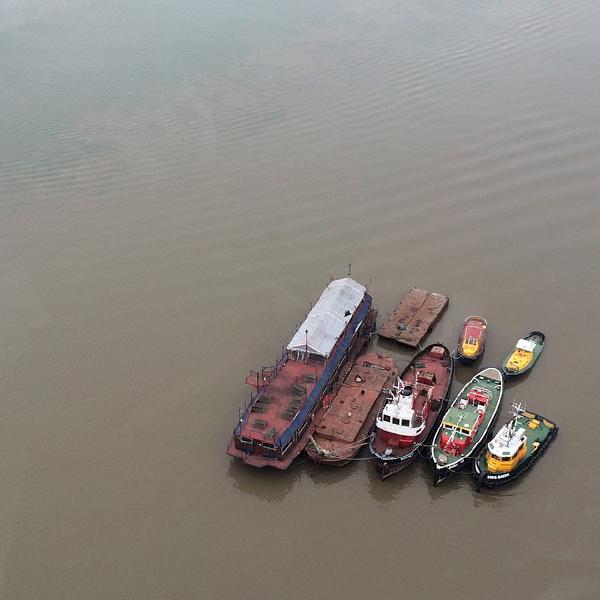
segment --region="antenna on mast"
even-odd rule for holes
[[[307,347],[308,349],[308,329],[305,329],[305,354],[304,358],[305,362],[307,360],[308,352]]]
[[[351,275],[351,263],[349,263],[348,266],[348,277],[352,276]]]

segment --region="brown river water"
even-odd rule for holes
[[[5,0],[0,8],[0,596],[4,600],[406,598],[517,598],[547,600],[600,598],[600,446],[598,440],[600,245],[600,3],[595,0],[453,0],[287,0],[121,0]],[[561,433],[537,466],[514,486],[478,495],[468,477],[456,477],[434,488],[425,462],[381,483],[368,460],[335,471],[302,461],[287,472],[253,470],[227,457],[224,449],[248,390],[243,382],[247,369],[270,363],[331,277],[345,275],[350,262],[353,277],[367,284],[383,317],[412,285],[448,294],[451,304],[428,339],[454,345],[464,316],[477,312],[489,318],[488,346],[481,366],[496,366],[515,339],[535,328],[547,333],[546,350],[531,374],[508,385],[501,420],[514,399],[557,421]],[[374,345],[406,364],[411,352],[374,339]],[[453,392],[472,375],[473,368],[458,367]]]

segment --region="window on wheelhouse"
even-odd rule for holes
[[[392,418],[392,423],[395,425],[399,425],[400,423],[400,422],[399,418]]]
[[[408,419],[402,419],[402,426],[406,427],[410,427],[410,420]]]
[[[383,421],[388,422],[392,421],[391,420],[389,415],[385,414],[382,417]]]

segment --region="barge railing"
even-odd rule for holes
[[[310,416],[314,410],[318,402],[334,379],[344,355],[353,345],[354,337],[362,324],[367,318],[372,307],[372,299],[369,294],[365,294],[358,310],[349,322],[336,347],[334,354],[329,356],[326,366],[315,386],[299,411],[286,431],[277,440],[272,436],[267,436],[266,432],[252,429],[252,431],[259,434],[263,439],[273,440],[275,451],[284,452],[296,437],[304,432]],[[234,436],[240,437],[243,424],[248,421],[252,407],[263,392],[265,386],[258,385],[258,390],[249,394],[249,398],[244,405],[244,411],[240,413],[238,424],[234,430]],[[289,358],[289,351],[285,348],[282,353],[277,359],[268,376],[270,380],[275,377]],[[252,372],[260,377],[264,369]]]

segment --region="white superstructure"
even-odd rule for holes
[[[391,391],[386,404],[377,419],[376,426],[383,431],[402,436],[417,436],[424,430],[426,423],[421,414],[414,410],[414,398],[412,386],[404,385],[400,377],[397,383]]]
[[[327,358],[364,297],[367,289],[350,278],[342,278],[331,282],[323,292],[319,299],[300,326],[287,346],[288,350],[297,352],[301,355],[307,353]]]
[[[516,455],[522,445],[526,441],[525,430],[523,427],[518,427],[516,418],[504,425],[488,445],[489,452],[494,456],[500,458],[510,458]]]

